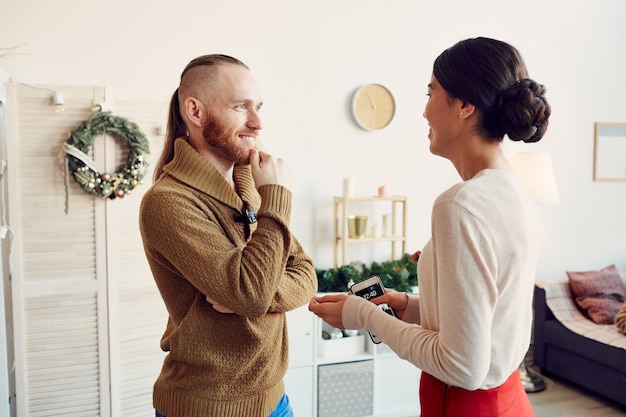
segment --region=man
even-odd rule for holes
[[[286,162],[255,149],[256,138],[262,127],[259,113],[262,103],[257,83],[246,65],[234,58],[222,55],[206,55],[192,60],[183,71],[180,83],[171,100],[167,136],[161,157],[155,168],[155,182],[143,198],[140,211],[140,226],[146,255],[156,282],[169,314],[167,326],[161,340],[161,348],[168,353],[152,393],[157,417],[198,417],[293,416],[284,390],[283,378],[288,365],[288,345],[285,313],[307,303],[317,292],[317,279],[312,261],[289,230],[292,195],[288,188],[291,177]]]

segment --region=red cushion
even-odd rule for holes
[[[597,271],[571,272],[567,272],[572,293],[576,304],[588,318],[598,324],[613,324],[615,316],[620,309],[625,300],[624,295],[625,290],[623,281],[614,264]]]

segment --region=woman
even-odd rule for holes
[[[344,294],[316,297],[310,301],[309,309],[335,327],[371,331],[399,355],[422,370],[420,393],[422,416],[471,416],[526,417],[534,414],[519,377],[519,366],[529,346],[532,317],[532,297],[536,266],[543,237],[541,224],[534,201],[507,161],[501,146],[504,135],[515,141],[535,142],[541,139],[547,129],[550,107],[544,96],[545,88],[529,78],[524,64],[517,50],[504,42],[486,38],[463,40],[443,52],[434,63],[424,115],[429,124],[430,152],[451,161],[463,181],[447,190],[436,199],[432,213],[432,237],[422,251],[418,264],[420,297],[392,291],[372,301],[377,304],[388,303],[395,311],[397,318],[387,315],[371,302]]]

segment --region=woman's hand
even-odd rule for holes
[[[342,318],[342,312],[344,304],[349,295],[345,294],[332,294],[319,297],[314,297],[309,304],[309,310],[325,321],[327,323],[333,327],[340,329],[344,329]]]
[[[408,294],[404,292],[399,292],[395,290],[391,289],[386,289],[385,294],[375,298],[370,299],[370,301],[378,305],[386,303],[392,308],[397,318],[401,320],[406,310],[408,303]]]

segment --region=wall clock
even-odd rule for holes
[[[395,112],[395,101],[391,92],[385,87],[379,84],[365,84],[357,89],[352,97],[351,106],[352,114],[357,125],[366,130],[372,131],[381,129],[387,126],[393,119]]]

